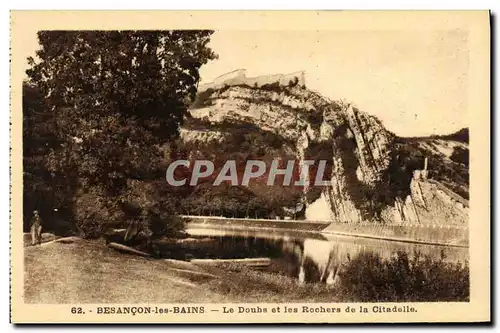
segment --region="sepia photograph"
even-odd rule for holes
[[[11,19],[12,39],[12,154],[11,158],[13,211],[11,216],[13,311],[19,322],[74,321],[145,321],[168,322],[287,322],[468,321],[460,312],[424,317],[425,306],[457,306],[465,312],[474,305],[477,322],[489,319],[489,147],[470,151],[471,143],[489,142],[489,12],[362,12],[282,12],[199,12],[184,24],[176,24],[189,14],[176,12],[137,13],[135,24],[125,21],[135,13],[119,13],[103,28],[91,23],[91,15],[108,15],[103,12],[14,12]],[[43,306],[47,314],[29,314],[19,310],[26,306]],[[217,15],[234,20],[218,23]],[[60,309],[52,320],[49,308]],[[418,25],[428,15],[429,25]],[[479,81],[484,92],[477,96]],[[384,15],[395,18],[387,24]],[[262,29],[251,23],[262,22]]]

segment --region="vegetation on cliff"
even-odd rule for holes
[[[263,130],[254,124],[245,122],[235,122],[225,121],[218,123],[211,123],[202,119],[191,118],[186,120],[183,128],[190,130],[210,130],[224,133],[224,142],[215,141],[195,142],[178,139],[170,147],[170,160],[181,159],[193,161],[206,159],[214,162],[215,170],[211,176],[203,178],[196,186],[186,186],[180,204],[181,211],[186,214],[203,215],[215,215],[233,217],[265,218],[284,215],[283,207],[294,207],[300,199],[302,187],[286,186],[280,186],[283,176],[277,176],[276,186],[266,186],[266,175],[250,182],[248,187],[238,186],[230,186],[226,181],[218,186],[212,186],[213,181],[227,160],[235,161],[239,179],[241,179],[247,160],[258,160],[270,165],[273,159],[280,158],[284,161],[295,160],[293,143],[274,132]],[[190,179],[191,171],[186,169],[183,177]]]
[[[428,158],[428,162],[429,178],[437,180],[464,198],[469,200],[469,149],[468,142],[469,138],[468,129],[464,128],[454,133],[447,135],[423,137],[398,137],[395,142],[395,151],[405,158],[405,163],[410,170],[421,169],[423,168],[425,158]]]

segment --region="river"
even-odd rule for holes
[[[353,258],[364,251],[377,253],[383,258],[389,258],[399,251],[406,252],[410,257],[418,253],[438,258],[443,257],[447,261],[465,263],[468,259],[468,247],[453,247],[382,240],[337,235],[313,232],[297,232],[286,230],[237,230],[226,227],[206,227],[202,228],[188,227],[187,232],[192,238],[203,238],[205,241],[203,245],[184,249],[187,259],[194,258],[221,259],[260,258],[270,258],[271,262],[269,266],[263,269],[274,273],[286,275],[297,279],[303,283],[314,283],[321,282],[333,284],[340,265]]]

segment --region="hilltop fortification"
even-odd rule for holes
[[[305,71],[298,71],[286,74],[272,74],[253,77],[246,77],[247,69],[237,69],[221,75],[216,78],[211,82],[201,84],[198,88],[198,92],[202,92],[211,89],[217,89],[221,88],[225,85],[229,86],[246,85],[253,87],[261,87],[267,84],[279,83],[281,85],[287,85],[291,82],[297,81],[297,84],[301,86],[305,86]]]

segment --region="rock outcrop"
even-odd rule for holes
[[[298,86],[292,87],[276,85],[259,88],[241,85],[221,88],[212,92],[200,103],[203,107],[189,110],[193,121],[187,121],[181,131],[181,138],[186,141],[213,142],[220,145],[227,144],[230,136],[221,128],[221,124],[250,124],[262,131],[281,137],[299,163],[319,152],[330,159],[328,182],[320,191],[309,186],[304,188],[303,199],[306,203],[305,218],[357,223],[366,221],[392,223],[431,224],[436,223],[465,224],[468,219],[468,205],[466,200],[449,189],[454,180],[449,176],[447,182],[436,182],[436,171],[431,169],[429,180],[416,170],[424,168],[424,157],[430,157],[430,167],[453,162],[444,160],[452,155],[454,147],[467,148],[465,143],[449,143],[445,140],[440,144],[426,142],[416,139],[409,143],[386,130],[379,120],[357,109],[348,103],[330,100],[313,91]],[[468,172],[467,168],[467,182],[462,181],[459,187],[468,192]],[[440,149],[445,142],[447,149]],[[409,144],[413,150],[407,151]]]

